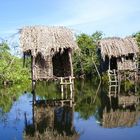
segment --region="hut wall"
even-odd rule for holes
[[[62,54],[61,51],[57,53],[52,57],[53,56],[49,55],[45,58],[39,53],[35,58],[35,59],[36,60],[32,59],[32,63],[33,80],[39,80],[50,79],[54,77],[52,76],[61,77],[71,76],[71,67],[69,51],[68,49],[65,49]],[[33,63],[33,61],[34,61],[36,62]]]
[[[63,53],[60,52],[56,54],[55,55],[52,59],[53,65],[53,75],[57,77],[61,77],[70,76],[71,74],[71,70],[70,61],[68,53],[69,53],[68,49],[65,49]]]
[[[46,56],[48,57],[44,59],[41,55],[42,54],[38,54],[36,58],[35,59],[35,66],[33,67],[34,69],[34,79],[36,80],[40,79],[39,80],[51,78],[53,77],[53,72],[52,61],[52,57],[50,56]]]
[[[117,111],[113,111],[106,113],[108,112],[104,112],[103,115],[103,121],[102,119],[103,123],[103,127],[108,128],[123,127],[131,127],[135,125],[136,125],[137,122],[139,118],[140,114],[139,112],[127,110],[125,111],[119,110],[115,110]]]
[[[136,62],[131,60],[124,60],[126,61],[121,62],[123,61],[119,61],[117,62],[118,68],[118,70],[131,70],[129,71],[134,70],[136,70]]]
[[[116,57],[118,58],[114,57],[111,57],[110,62],[110,69],[112,70],[113,69],[120,70],[125,71],[123,70],[128,70],[132,71],[136,70],[136,65],[137,67],[136,62],[135,60],[134,62],[134,60],[130,58],[126,59],[126,57]],[[106,55],[104,62],[102,59],[100,66],[101,64],[100,68],[101,66],[101,71],[104,72],[108,70],[109,68],[109,59]]]

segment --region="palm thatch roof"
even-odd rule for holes
[[[54,27],[42,26],[27,26],[23,28],[22,28],[20,32],[20,45],[24,53],[32,52],[31,53],[32,56],[36,56],[39,52],[40,53],[45,57],[51,54],[52,55],[61,50],[63,52],[64,49],[71,48],[69,49],[74,50],[78,49],[78,47],[75,41],[73,34],[71,30],[65,27],[61,27],[52,26]]]
[[[113,56],[113,57],[128,56],[130,54],[134,54],[136,55],[139,51],[139,49],[137,43],[135,39],[131,37],[121,38],[115,37],[111,37],[113,38],[105,38],[99,41],[98,46],[100,48],[102,57],[104,60],[106,55],[107,56],[110,58]]]

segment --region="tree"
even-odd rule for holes
[[[135,37],[139,47],[140,47],[140,32],[136,32],[138,33],[133,34],[133,37]]]
[[[75,75],[83,75],[83,74],[89,77],[93,76],[97,71],[97,69],[95,69],[95,65],[99,66],[98,65],[98,61],[97,50],[96,45],[97,47],[97,43],[102,37],[102,33],[100,32],[96,32],[91,35],[91,36],[86,34],[82,34],[78,36],[77,37],[77,43],[79,47],[81,50],[80,54],[76,53],[75,55],[74,53],[74,60],[73,58],[74,66],[74,71]]]
[[[4,42],[0,44],[0,82],[5,84],[12,83],[10,82],[15,83],[20,83],[25,81],[26,82],[27,82],[29,78],[28,79],[29,73],[27,68],[23,68],[22,65],[22,59],[12,55],[10,52],[10,48],[9,47],[7,44],[7,43]]]

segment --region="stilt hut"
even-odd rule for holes
[[[70,29],[63,27],[58,27],[38,26],[29,26],[22,28],[20,34],[20,45],[22,49],[24,55],[24,59],[27,56],[31,56],[31,65],[32,79],[33,81],[42,80],[47,80],[59,77],[64,77],[73,76],[72,56],[72,51],[74,50],[78,50],[78,47],[74,39],[73,33]]]
[[[113,37],[111,38],[105,38],[99,41],[98,48],[100,53],[101,59],[101,72],[103,72],[107,70],[112,70],[114,69],[120,71],[126,71],[124,70],[135,71],[137,69],[137,65],[136,64],[137,58],[139,51],[138,45],[134,39],[135,38],[130,37],[122,38]]]
[[[99,51],[100,57],[101,55],[100,69],[101,73],[104,72],[108,71],[109,83],[112,89],[110,90],[112,90],[114,86],[117,86],[121,84],[121,80],[132,80],[136,82],[137,81],[138,73],[138,59],[139,49],[137,43],[134,38],[130,37],[122,38],[112,37],[114,38],[105,38],[99,41],[98,45]]]

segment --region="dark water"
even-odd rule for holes
[[[75,88],[72,101],[69,97],[69,91],[62,101],[60,92],[59,85],[50,83],[38,83],[36,89],[36,94],[32,94],[30,89],[22,87],[16,86],[0,90],[0,140],[23,140],[21,139],[30,140],[42,140],[44,139],[51,140],[55,139],[60,140],[74,140],[78,139],[83,140],[100,140],[104,139],[111,140],[125,140],[140,140],[140,110],[139,97],[140,93],[138,89],[136,93],[133,93],[130,89],[124,92],[122,88],[122,94],[116,95],[114,93],[109,99],[108,92],[108,88],[104,86],[98,87],[98,82],[84,81],[75,82]],[[26,93],[23,91],[27,90]],[[34,99],[35,99],[36,97],[36,103]]]

